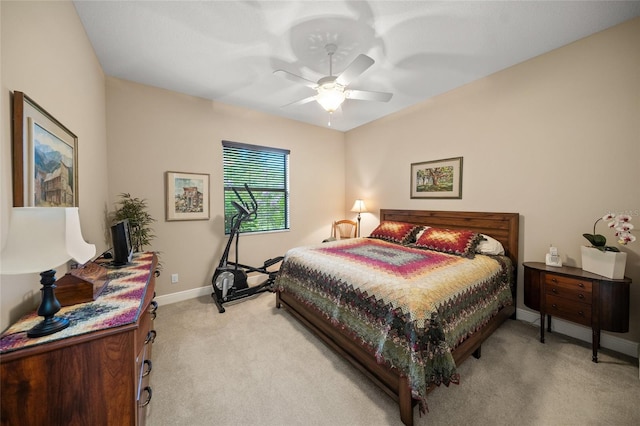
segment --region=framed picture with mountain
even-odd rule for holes
[[[78,138],[68,129],[35,102],[22,92],[13,91],[13,207],[78,207]]]

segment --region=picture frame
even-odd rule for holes
[[[13,183],[13,207],[79,207],[78,154],[78,137],[25,94],[19,91],[13,91],[13,133],[12,137]]]
[[[166,221],[207,220],[210,218],[210,203],[209,174],[194,173],[167,171],[165,180],[166,196]]]
[[[411,199],[418,198],[443,199],[462,199],[462,185],[463,157],[454,157],[445,159],[415,163],[411,163],[411,182],[410,194]]]

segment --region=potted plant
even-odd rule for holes
[[[152,240],[155,236],[150,224],[156,221],[149,213],[148,214],[146,200],[132,197],[129,193],[121,193],[119,196],[118,206],[113,216],[113,221],[116,222],[126,219],[128,219],[131,232],[131,242],[136,252],[142,252],[145,246],[149,246]]]
[[[608,221],[608,227],[615,230],[615,235],[618,239],[618,244],[625,245],[636,240],[635,236],[630,233],[634,227],[630,222],[631,216],[622,214],[618,215],[609,213],[595,221],[592,234],[582,234],[592,245],[588,247],[584,246],[581,247],[582,261],[582,269],[586,271],[595,273],[613,279],[623,279],[625,270],[627,254],[620,251],[617,247],[611,246],[607,246],[607,241],[606,237],[600,234],[596,234],[596,226],[601,220]]]

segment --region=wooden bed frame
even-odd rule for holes
[[[518,266],[518,257],[519,213],[456,212],[448,211],[402,210],[381,209],[380,221],[397,221],[455,229],[468,229],[491,236],[503,244],[506,254],[513,261],[514,273],[513,305],[503,309],[483,328],[467,339],[452,352],[458,366],[472,354],[476,357],[480,357],[481,344],[509,317],[515,318],[516,294],[516,274]],[[333,349],[369,378],[384,391],[398,402],[402,422],[406,425],[413,425],[413,408],[416,401],[412,399],[408,380],[399,370],[378,363],[374,357],[318,313],[309,309],[303,304],[286,292],[276,291],[276,307],[285,306],[288,311]]]

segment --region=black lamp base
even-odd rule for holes
[[[27,337],[40,337],[52,334],[62,330],[66,328],[70,325],[70,321],[66,318],[62,317],[50,317],[52,318],[47,318],[35,326],[30,329],[27,333]]]
[[[55,333],[64,329],[70,325],[70,321],[66,318],[53,316],[60,310],[61,306],[55,295],[54,289],[56,288],[55,283],[55,270],[48,270],[40,274],[42,287],[42,298],[41,303],[37,311],[38,315],[43,316],[44,320],[32,328],[27,333],[27,337],[40,337]]]

